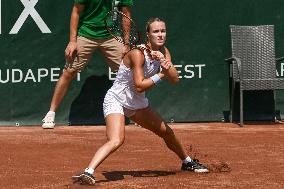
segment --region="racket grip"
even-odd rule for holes
[[[114,12],[113,10],[112,20],[115,21],[118,19],[118,12],[117,14],[118,9],[115,1],[115,7],[113,8]]]
[[[118,16],[117,17],[117,12],[114,12],[112,20],[115,21],[116,21]]]

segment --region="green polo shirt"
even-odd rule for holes
[[[74,0],[75,3],[81,4],[85,6],[85,7],[82,12],[81,10],[78,28],[78,35],[81,36],[93,39],[106,39],[111,38],[111,36],[106,29],[104,25],[104,19],[107,13],[112,10],[112,8],[113,0]],[[118,5],[119,7],[124,6],[132,6],[133,4],[133,0],[119,0],[119,4]]]

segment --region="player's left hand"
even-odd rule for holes
[[[159,61],[163,71],[164,71],[164,72],[169,70],[172,66],[172,64],[170,60],[166,59],[164,55],[159,51],[152,51],[151,54],[152,58],[157,60]]]
[[[168,71],[173,65],[170,61],[164,58],[162,59],[161,60],[160,64],[161,66],[163,71]]]

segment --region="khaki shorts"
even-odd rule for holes
[[[122,59],[122,55],[123,45],[114,38],[108,39],[90,39],[80,36],[77,37],[78,51],[78,55],[71,64],[66,62],[65,67],[65,69],[70,68],[72,68],[78,71],[82,71],[85,67],[95,51],[98,49],[100,49],[104,56],[107,63],[111,69],[111,70],[115,72],[119,70],[118,69]]]

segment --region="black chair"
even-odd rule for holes
[[[284,59],[284,57],[277,59],[275,57],[274,27],[273,25],[249,26],[242,26],[230,25],[231,39],[232,57],[225,60],[230,63],[230,71],[232,79],[231,95],[230,110],[230,121],[232,122],[234,103],[234,96],[235,84],[238,82],[240,85],[240,126],[243,126],[243,91],[250,90],[273,90],[274,102],[274,121],[276,120],[275,105],[275,89],[284,89],[284,80],[276,77],[276,62]]]

